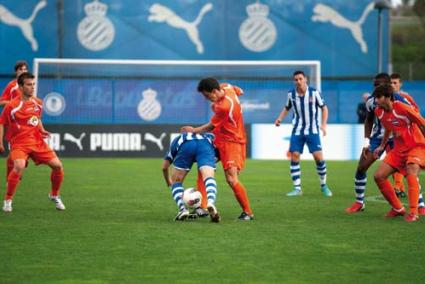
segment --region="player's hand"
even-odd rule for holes
[[[326,136],[327,132],[326,131],[326,125],[321,125],[320,128],[322,132],[323,136]]]
[[[276,119],[275,122],[275,126],[278,126],[276,127],[280,126],[281,122],[281,120],[280,119]]]
[[[190,126],[183,126],[182,128],[181,126],[180,133],[194,132],[194,127]]]
[[[0,153],[2,153],[6,150],[5,149],[3,144],[0,144]]]
[[[373,155],[375,159],[378,159],[384,150],[384,147],[380,145],[381,146],[379,146],[374,150]]]
[[[369,147],[363,147],[362,150],[362,154],[363,158],[367,158],[367,157],[370,152],[370,151]]]
[[[50,138],[51,134],[51,133],[45,130],[41,130],[40,132],[43,139],[48,138]]]

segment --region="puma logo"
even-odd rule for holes
[[[144,138],[147,142],[148,141],[155,143],[161,151],[164,149],[162,141],[163,139],[166,135],[166,133],[162,133],[159,138],[156,138],[153,134],[149,133],[145,133]]]
[[[326,5],[322,4],[317,4],[313,9],[314,14],[312,17],[312,21],[329,22],[333,25],[339,28],[345,28],[351,31],[351,33],[356,42],[360,45],[361,50],[363,53],[367,53],[368,49],[367,45],[363,37],[362,26],[366,19],[369,14],[374,8],[375,3],[373,1],[368,5],[367,5],[360,18],[360,19],[354,22],[347,19],[338,12],[332,8]]]
[[[151,13],[148,18],[148,22],[157,22],[161,23],[165,22],[170,26],[177,29],[181,29],[185,30],[189,38],[196,47],[197,52],[201,54],[204,52],[204,48],[199,36],[198,26],[202,20],[203,16],[208,12],[212,10],[213,5],[210,3],[205,4],[200,11],[196,19],[192,22],[188,22],[183,19],[179,16],[173,11],[169,8],[160,4],[156,3],[150,7],[149,12]]]
[[[74,137],[73,135],[69,133],[65,133],[64,138],[65,141],[68,141],[73,143],[77,145],[77,146],[82,152],[83,148],[82,144],[82,140],[86,135],[86,133],[82,133],[79,138]]]
[[[16,26],[20,28],[23,35],[30,43],[33,51],[38,51],[38,45],[37,41],[34,37],[32,23],[36,16],[39,11],[46,6],[47,2],[45,0],[41,0],[35,7],[30,17],[26,19],[19,18],[10,12],[5,6],[0,4],[0,21],[8,25],[12,26]]]

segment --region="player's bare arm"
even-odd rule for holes
[[[276,126],[280,126],[280,125],[282,121],[283,120],[284,120],[287,115],[288,115],[289,111],[286,107],[287,106],[284,106],[281,112],[276,120],[275,119],[275,124]]]
[[[328,109],[326,105],[324,107],[323,105],[322,112],[322,119],[320,129],[322,130],[323,136],[326,136],[326,129],[328,117]]]
[[[172,184],[169,173],[170,162],[168,160],[164,160],[163,162],[162,169],[163,175],[165,182],[167,185],[167,187],[170,187]]]
[[[214,129],[214,125],[210,123],[207,123],[198,127],[186,126],[182,127],[180,131],[182,133],[188,132],[197,133],[203,133],[212,131]]]
[[[0,152],[4,152],[5,150],[3,143],[4,131],[4,127],[1,123],[0,125]]]
[[[375,150],[373,154],[376,160],[377,159],[378,159],[381,153],[385,150],[385,146],[387,145],[390,135],[393,132],[385,128],[385,130],[384,135],[383,135],[381,143]]]

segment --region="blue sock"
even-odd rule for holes
[[[301,174],[300,163],[298,162],[291,161],[290,166],[290,172],[294,187],[295,190],[301,190]]]
[[[364,202],[365,191],[367,182],[367,177],[366,173],[362,173],[358,171],[356,171],[355,180],[355,187],[356,201],[363,204]]]

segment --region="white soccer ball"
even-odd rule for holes
[[[200,192],[193,188],[187,188],[183,193],[182,199],[185,205],[190,208],[196,208],[200,207],[202,200],[202,196]]]

